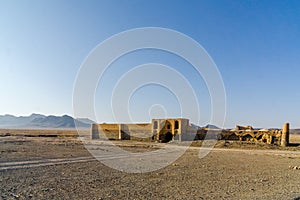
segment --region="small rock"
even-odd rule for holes
[[[11,194],[14,196],[12,197],[19,198],[20,198],[20,195],[16,194]]]
[[[265,182],[269,180],[266,179],[261,179],[260,182]]]

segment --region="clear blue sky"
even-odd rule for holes
[[[218,67],[224,82],[227,98],[227,111],[225,127],[232,127],[236,124],[249,124],[259,127],[279,127],[285,122],[290,122],[292,127],[300,127],[300,1],[155,1],[132,0],[128,1],[54,1],[28,1],[0,0],[0,7],[0,114],[28,115],[34,112],[38,113],[59,115],[66,114],[72,115],[72,95],[75,78],[81,64],[91,50],[102,41],[114,34],[133,28],[144,27],[162,27],[177,30],[193,38],[203,46],[213,59]],[[150,105],[171,102],[166,107],[169,117],[175,117],[178,113],[178,106],[171,93],[154,85],[143,88],[133,96],[130,102],[133,118],[138,121],[147,121],[149,117],[148,109]],[[117,61],[112,72],[116,77],[106,77],[107,80],[114,79],[126,69],[144,62],[150,62],[166,63],[179,69],[195,84],[192,72],[184,69],[185,64],[165,53],[156,51],[144,51]],[[99,121],[112,121],[111,114],[106,108],[104,94],[96,93],[96,108]],[[209,98],[206,90],[197,94],[201,101],[201,111],[203,115],[201,123],[205,124],[209,118]],[[163,98],[158,101],[147,96],[156,92]],[[154,115],[158,115],[164,111],[158,106]],[[121,69],[117,66],[127,66]],[[199,87],[204,88],[200,83]]]

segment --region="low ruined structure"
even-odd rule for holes
[[[289,143],[289,123],[284,124],[282,129],[255,129],[251,126],[241,126],[237,125],[235,129],[229,130],[202,128],[192,125],[187,118],[176,118],[174,119],[152,119],[151,123],[129,124],[92,124],[92,139],[95,139],[126,140],[153,141],[168,142],[172,140],[182,141],[186,141],[208,139],[234,140],[260,143],[273,144],[281,146],[287,146]]]
[[[281,130],[275,129],[262,129],[256,130],[254,129],[250,126],[236,126],[236,129],[230,130],[223,130],[221,134],[221,138],[225,140],[233,140],[246,141],[262,143],[279,145],[280,146],[287,146],[289,143],[289,125],[290,124],[286,123]]]
[[[253,127],[248,125],[249,126],[244,126],[236,125],[236,129],[237,131],[242,130],[253,130]]]
[[[182,118],[178,118],[174,119],[152,119],[151,123],[131,124],[92,124],[92,139],[106,138],[111,139],[131,139],[147,141],[158,141],[167,142],[171,140],[192,140],[195,136],[197,132],[197,128],[196,128],[190,124],[188,119]]]

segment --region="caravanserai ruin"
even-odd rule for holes
[[[211,127],[203,128],[199,127],[190,123],[189,119],[181,118],[175,118],[173,119],[152,119],[151,123],[127,124],[92,124],[92,139],[128,140],[151,141],[169,142],[170,141],[186,141],[208,139],[231,140],[247,141],[251,142],[271,144],[282,146],[288,146],[289,142],[289,123],[284,124],[282,129],[255,129],[251,126],[236,126],[236,128],[231,130],[224,129],[210,128]]]

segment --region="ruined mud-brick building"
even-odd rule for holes
[[[242,141],[259,142],[269,144],[273,144],[281,146],[288,146],[289,144],[289,123],[285,123],[282,128],[281,130],[277,129],[253,129],[253,127],[249,126],[239,126],[237,125],[235,129],[229,130],[222,130],[221,138],[227,140],[237,140]]]
[[[158,141],[167,142],[171,140],[193,140],[197,132],[198,128],[190,124],[189,120],[184,118],[177,118],[173,119],[152,119],[151,123],[129,124],[105,124],[107,123],[99,124],[92,124],[92,139],[106,138],[111,139],[117,139],[124,140],[129,139],[145,141]]]
[[[151,123],[129,124],[92,124],[92,139],[96,139],[125,140],[152,141],[168,142],[172,140],[182,141],[186,141],[208,139],[235,140],[271,144],[282,146],[287,146],[289,143],[289,123],[284,124],[282,129],[254,129],[250,126],[236,126],[236,128],[231,130],[226,130],[205,128],[201,128],[190,123],[188,119],[182,118],[176,118],[174,119],[152,119]]]

